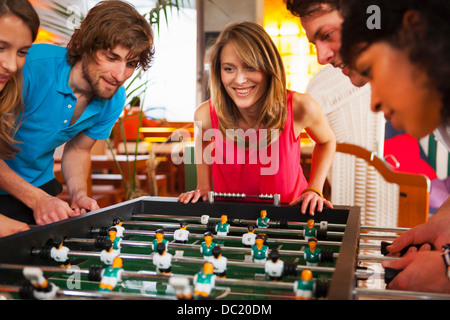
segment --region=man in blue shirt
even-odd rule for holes
[[[130,5],[121,1],[112,0],[100,3],[89,11],[80,28],[76,30],[66,48],[42,44],[33,46],[29,51],[26,64],[23,70],[24,78],[24,110],[21,125],[15,137],[20,142],[17,146],[20,150],[14,159],[0,162],[0,211],[6,215],[27,223],[47,224],[98,209],[98,203],[87,195],[87,182],[90,171],[90,150],[97,140],[103,140],[109,137],[112,127],[124,108],[126,95],[123,83],[132,76],[136,68],[148,69],[153,56],[153,36],[150,24]],[[71,200],[71,206],[56,197],[61,191],[61,187],[54,178],[53,169],[53,155],[56,148],[65,143],[62,159],[62,170]]]

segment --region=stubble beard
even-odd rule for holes
[[[83,60],[82,65],[82,73],[84,78],[87,82],[91,88],[93,95],[98,98],[108,100],[114,96],[118,90],[120,86],[119,86],[114,90],[109,90],[102,88],[101,82],[103,81],[98,72],[94,68],[90,67],[89,63]]]

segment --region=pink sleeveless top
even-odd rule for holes
[[[278,139],[265,148],[264,143],[262,148],[250,148],[246,149],[238,145],[229,139],[225,139],[218,129],[218,117],[210,99],[209,101],[212,127],[214,132],[214,149],[211,153],[213,157],[212,162],[213,191],[217,192],[238,193],[255,196],[263,194],[280,194],[281,202],[288,203],[299,196],[307,186],[307,182],[300,164],[300,136],[296,138],[294,134],[292,108],[293,92],[288,92],[287,99],[287,117],[284,129],[280,133]],[[260,141],[266,141],[265,137]],[[253,197],[248,200],[255,200]]]

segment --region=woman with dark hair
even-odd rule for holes
[[[0,159],[11,159],[18,150],[14,145],[14,134],[19,123],[19,115],[22,108],[22,75],[21,70],[25,63],[27,52],[36,38],[40,22],[35,10],[27,0],[0,0]],[[0,237],[28,229],[26,224],[13,220],[0,214]]]
[[[448,59],[450,48],[450,2],[439,0],[420,1],[416,0],[354,0],[344,2],[341,53],[343,59],[370,82],[372,87],[371,109],[376,112],[382,111],[396,129],[402,129],[418,139],[432,133],[450,150],[450,66]],[[414,246],[404,258],[394,261],[384,262],[383,266],[398,269],[405,269],[390,283],[389,288],[450,293],[450,200],[448,198],[427,223],[411,229],[395,240],[388,250],[392,253],[397,254],[408,245],[421,245],[419,252]]]

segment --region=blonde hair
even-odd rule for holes
[[[17,71],[8,81],[0,93],[0,159],[9,159],[14,157],[14,155],[18,150],[14,145],[16,142],[13,137],[18,128],[20,119],[19,116],[23,108],[22,95],[22,75],[21,71]],[[31,4],[26,0],[0,0],[0,18],[9,14],[19,17],[30,29],[32,36],[32,42],[36,39],[40,23],[39,17]]]
[[[11,159],[18,150],[14,145],[16,142],[13,137],[18,127],[19,115],[22,109],[22,72],[16,72],[13,77],[9,79],[2,91],[0,93],[0,159]]]
[[[263,102],[257,118],[257,123],[262,123],[267,130],[275,129],[282,130],[286,119],[287,110],[286,103],[286,78],[284,66],[280,55],[275,45],[270,37],[264,29],[256,23],[244,21],[232,23],[226,26],[221,32],[210,53],[210,65],[211,69],[210,88],[211,98],[219,119],[219,130],[225,135],[227,129],[237,129],[240,115],[238,108],[227,93],[221,81],[221,63],[220,58],[222,50],[228,43],[232,43],[239,58],[243,60],[246,65],[266,74],[268,78],[268,87],[265,95],[261,98]]]

